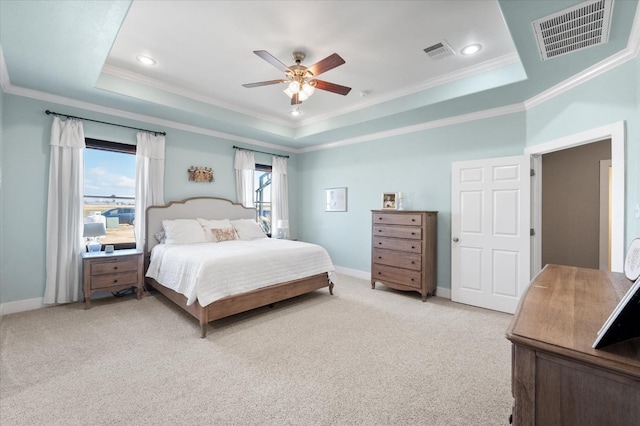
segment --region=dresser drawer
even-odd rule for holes
[[[90,272],[92,276],[98,275],[132,271],[137,271],[138,267],[138,260],[135,256],[130,258],[115,258],[103,261],[93,261],[91,264],[91,270]]]
[[[378,225],[374,225],[373,230],[374,236],[379,236],[399,238],[414,239],[418,240],[422,238],[422,230],[421,228],[405,226],[394,226]]]
[[[418,254],[409,253],[373,248],[373,263],[388,265],[403,268],[416,270],[420,271],[422,264],[422,256]]]
[[[404,240],[395,238],[381,237],[373,236],[373,248],[379,248],[393,250],[410,252],[415,253],[422,253],[422,244],[420,241]]]
[[[373,224],[408,225],[422,226],[422,215],[418,214],[379,213],[378,213],[373,214]]]
[[[138,271],[130,271],[132,272],[113,273],[115,274],[93,276],[91,279],[91,289],[93,290],[102,288],[106,288],[114,286],[138,286]]]
[[[386,281],[400,284],[414,288],[421,289],[422,285],[421,278],[421,272],[419,271],[412,270],[377,264],[372,264],[372,281],[378,280],[384,283]]]

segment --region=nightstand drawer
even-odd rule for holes
[[[396,226],[374,225],[373,230],[374,236],[378,236],[399,238],[414,239],[418,240],[422,239],[422,229],[417,227],[401,226]]]
[[[376,224],[408,225],[422,226],[422,215],[418,214],[378,213],[373,215],[373,223]]]
[[[422,256],[418,254],[399,252],[373,248],[373,262],[375,263],[393,266],[403,268],[417,270],[421,270],[422,262]]]
[[[104,274],[108,274],[132,271],[137,271],[138,267],[138,259],[135,257],[131,258],[114,258],[109,260],[103,261],[95,261],[91,263],[91,270],[90,272],[92,276]]]
[[[111,287],[116,286],[138,286],[138,271],[132,271],[130,272],[124,272],[120,273],[108,274],[97,276],[93,276],[91,279],[91,289],[94,290],[98,289]]]
[[[378,248],[410,252],[415,253],[422,253],[422,243],[419,241],[404,240],[392,238],[383,237],[379,237],[373,236],[373,244],[374,248]]]
[[[415,288],[420,289],[422,285],[421,278],[421,272],[413,270],[405,269],[384,265],[374,264],[372,267],[372,280],[378,280],[384,283],[386,281],[393,282]]]

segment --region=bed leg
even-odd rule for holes
[[[201,334],[200,338],[206,338],[207,332],[207,324],[201,324]]]
[[[330,295],[333,295],[333,290],[334,284],[331,282],[329,282],[329,289]]]

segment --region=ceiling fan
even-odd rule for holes
[[[291,99],[291,105],[299,105],[313,93],[315,89],[323,90],[342,95],[347,95],[352,88],[316,79],[316,77],[321,74],[345,63],[344,59],[335,53],[316,63],[308,67],[301,65],[305,57],[305,53],[297,51],[292,53],[292,57],[295,62],[293,66],[287,66],[265,50],[259,50],[252,52],[260,57],[272,65],[285,73],[285,78],[281,79],[245,84],[242,86],[249,88],[284,83],[289,84],[285,92]]]

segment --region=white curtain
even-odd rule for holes
[[[255,164],[254,153],[250,151],[240,150],[236,150],[235,157],[236,183],[237,202],[239,202],[244,206],[250,208],[254,208],[254,176]]]
[[[165,147],[165,137],[147,132],[139,132],[137,135],[136,158],[136,189],[135,194],[136,198],[135,211],[135,236],[137,249],[144,250],[145,246],[145,216],[147,207],[154,205],[164,205],[164,169]]]
[[[82,122],[72,119],[64,121],[54,116],[51,130],[50,143],[50,160],[46,239],[46,274],[44,304],[67,303],[80,300],[82,296],[81,273],[81,253],[84,249],[83,238],[83,210],[84,160],[83,153],[85,142]]]
[[[274,156],[272,162],[272,179],[271,190],[272,212],[272,237],[277,237],[280,233],[280,224],[284,222],[283,228],[289,228],[288,223],[289,218],[288,199],[287,163],[287,158]]]

